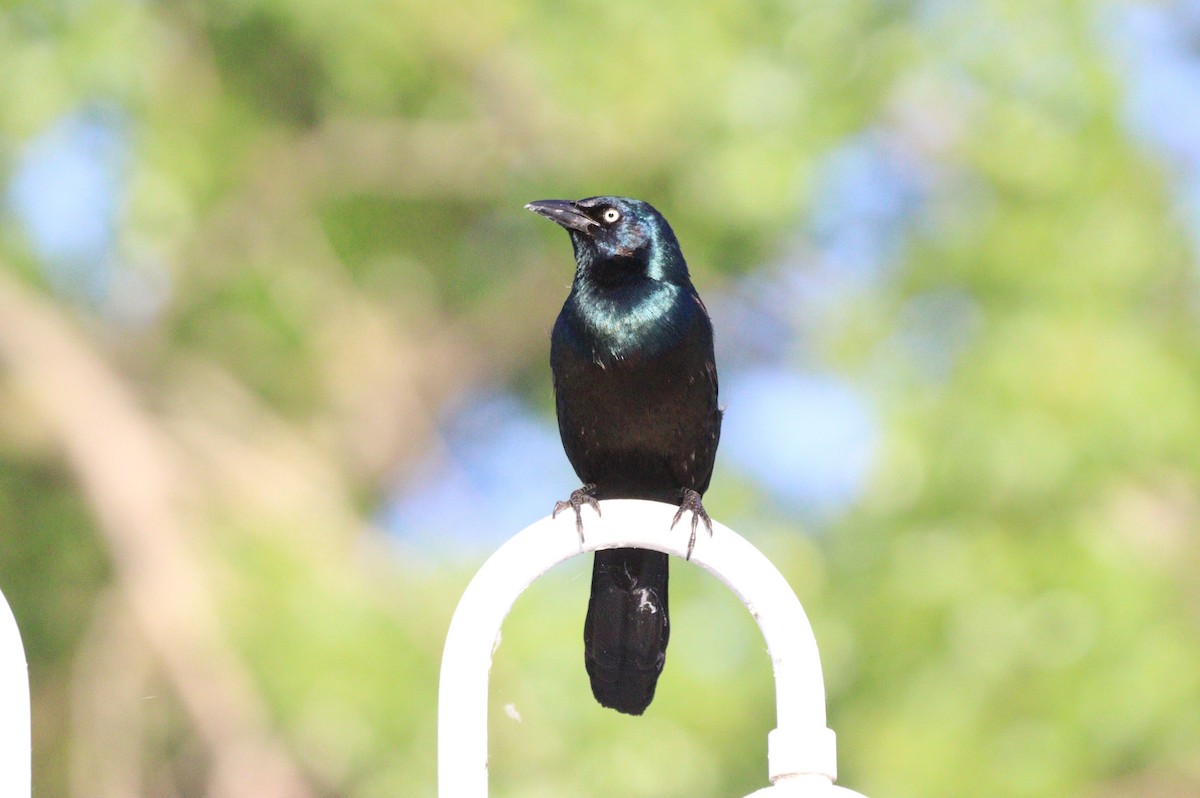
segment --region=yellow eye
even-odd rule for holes
[[[602,218],[605,223],[611,224],[617,221],[621,218],[621,214],[616,208],[607,208],[602,214]]]

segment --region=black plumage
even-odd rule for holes
[[[576,261],[575,280],[552,332],[551,359],[559,428],[566,454],[584,486],[555,509],[573,508],[582,535],[581,506],[610,498],[638,498],[679,504],[676,523],[686,509],[692,512],[693,543],[698,520],[712,528],[700,500],[710,483],[721,423],[711,321],[693,285],[677,239],[665,219],[648,203],[621,197],[595,197],[577,201],[549,200],[531,203],[525,207],[558,223],[570,233]],[[630,714],[641,714],[652,700],[669,638],[667,596],[668,556],[639,548],[597,551],[584,633],[585,662],[595,697],[602,705]]]

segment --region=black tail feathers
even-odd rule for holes
[[[595,699],[604,706],[631,715],[641,715],[653,699],[657,680],[663,668],[669,635],[667,596],[668,576],[668,554],[640,549],[614,549],[595,552],[591,593],[584,629],[585,661]]]

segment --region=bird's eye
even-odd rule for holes
[[[611,224],[617,221],[621,218],[621,214],[616,208],[608,208],[602,213],[601,217],[605,223]]]

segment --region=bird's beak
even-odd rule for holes
[[[553,221],[566,229],[589,235],[590,228],[599,226],[598,222],[590,218],[580,211],[574,202],[563,200],[542,200],[528,203],[525,208]]]

